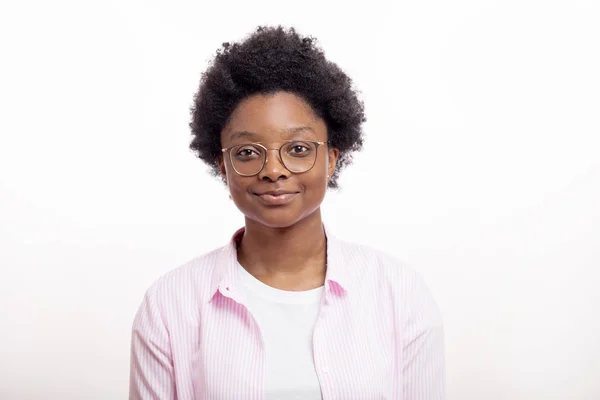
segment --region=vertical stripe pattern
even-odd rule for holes
[[[443,324],[437,305],[422,279],[414,270],[381,252],[367,247],[337,240],[326,229],[328,266],[323,300],[313,333],[313,354],[323,399],[360,399],[445,400],[445,370]],[[245,306],[244,292],[237,277],[235,241],[243,230],[239,230],[228,245],[201,256],[163,276],[147,292],[133,323],[131,350],[130,400],[147,399],[263,399],[266,367],[264,343],[259,326]]]

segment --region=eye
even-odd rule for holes
[[[245,146],[238,149],[237,149],[235,153],[235,157],[240,160],[247,160],[254,159],[260,156],[260,151],[257,149],[251,146]]]
[[[306,151],[308,151],[308,149],[306,146],[300,145],[294,145],[291,150],[291,152],[296,153],[300,153]]]
[[[256,153],[254,150],[250,149],[243,149],[239,151],[238,151],[237,155],[242,156],[249,156]]]
[[[300,142],[292,142],[287,148],[286,153],[291,156],[298,157],[302,157],[310,155],[313,151],[313,147],[310,143]]]

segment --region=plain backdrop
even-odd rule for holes
[[[226,242],[243,221],[222,185],[189,150],[189,109],[202,72],[222,42],[241,39],[260,24],[282,24],[318,38],[327,55],[352,77],[366,105],[365,148],[341,177],[341,191],[329,193],[323,206],[324,220],[337,237],[377,247],[406,262],[423,275],[443,311],[446,329],[448,398],[458,400],[600,400],[600,3],[596,0],[541,1],[517,0],[404,1],[400,2],[119,0],[99,2],[54,0],[2,2],[0,14],[0,399],[116,399],[128,396],[130,326],[146,289],[162,274]]]

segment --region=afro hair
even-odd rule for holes
[[[223,43],[209,67],[203,74],[192,108],[190,126],[193,138],[189,148],[211,168],[214,176],[221,176],[217,160],[222,156],[221,132],[235,108],[246,97],[257,94],[270,94],[280,91],[292,93],[304,99],[325,122],[330,146],[340,150],[336,169],[328,184],[330,188],[337,188],[339,171],[352,162],[352,153],[361,150],[363,145],[362,123],[366,121],[363,102],[359,100],[350,78],[334,63],[327,60],[314,38],[300,35],[292,28],[260,26],[241,43]]]

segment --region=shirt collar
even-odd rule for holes
[[[341,294],[352,289],[352,284],[350,264],[346,258],[341,241],[337,239],[333,233],[324,224],[324,228],[327,239],[327,259],[326,284],[332,290],[334,285],[337,287],[336,294]]]
[[[213,272],[209,302],[219,291],[223,296],[232,297],[237,293],[237,244],[241,239],[245,229],[240,227],[234,234],[227,245],[220,249]],[[327,240],[327,267],[325,283],[325,289],[326,293],[330,292],[337,296],[343,296],[347,291],[351,289],[351,278],[349,268],[349,264],[346,259],[342,248],[342,244],[331,232],[325,225],[323,226]]]

